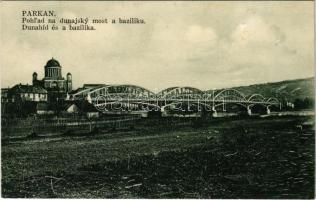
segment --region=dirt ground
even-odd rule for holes
[[[314,129],[314,117],[301,116],[211,120],[202,123],[186,125],[180,122],[172,122],[167,125],[157,119],[144,121],[127,130],[115,130],[93,134],[41,136],[2,140],[2,197],[67,198],[300,198],[314,198],[314,146],[315,142]]]

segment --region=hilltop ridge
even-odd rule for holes
[[[314,88],[314,76],[309,78],[290,80],[286,80],[278,82],[265,83],[261,84],[257,84],[246,86],[241,86],[229,88],[230,89],[235,89],[241,92],[247,96],[253,94],[257,93],[262,95],[266,97],[274,97],[288,101],[295,101],[295,99],[306,99],[304,98],[314,99],[315,95]]]

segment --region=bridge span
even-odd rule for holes
[[[268,115],[272,107],[281,109],[281,105],[277,98],[271,97],[265,97],[260,94],[254,94],[247,96],[235,89],[211,90],[203,91],[199,89],[191,87],[173,87],[165,89],[157,93],[155,93],[145,88],[134,85],[108,85],[100,84],[98,85],[86,85],[70,94],[69,98],[73,100],[86,100],[95,105],[97,109],[103,112],[124,111],[160,111],[164,112],[169,111],[192,112],[197,112],[204,111],[211,112],[216,115],[217,111],[225,111],[228,109],[236,106],[245,111],[251,115],[253,107],[263,107]]]

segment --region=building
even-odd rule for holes
[[[5,91],[6,93],[6,101],[1,102],[1,115],[24,116],[37,113],[36,112],[36,105],[39,104],[43,103],[47,103],[48,95],[47,91],[43,88],[39,86],[27,85],[17,84],[11,88],[7,91]],[[4,93],[1,94],[4,96]]]
[[[8,96],[9,88],[1,88],[1,103],[7,103],[9,101]]]
[[[39,86],[17,84],[9,90],[7,95],[10,102],[16,102],[23,101],[21,102],[28,101],[32,101],[36,102],[43,101],[47,101],[48,97],[48,91],[43,88]]]
[[[5,112],[6,106],[9,101],[8,95],[9,89],[10,88],[1,88],[1,114],[2,116]]]
[[[77,114],[81,112],[81,111],[77,104],[75,103],[77,102],[71,101],[66,101],[62,103],[61,106],[61,113],[64,114]]]
[[[64,99],[66,98],[68,93],[72,91],[72,77],[71,73],[67,73],[66,78],[66,80],[62,75],[62,67],[58,61],[53,58],[48,61],[47,62],[45,66],[44,65],[45,74],[44,78],[41,80],[38,79],[38,75],[35,71],[32,76],[32,82],[33,86],[39,86],[47,90],[48,94],[48,101],[55,101],[59,99]]]
[[[81,111],[81,112],[85,114],[87,118],[98,118],[99,116],[99,112],[94,105],[90,103],[87,101],[82,101],[79,105],[78,103],[79,108]]]
[[[55,112],[51,106],[46,102],[38,102],[36,105],[34,112],[35,113],[41,115],[55,114]]]

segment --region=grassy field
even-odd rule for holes
[[[9,139],[2,141],[2,197],[71,198],[242,198],[314,198],[314,126],[300,126],[306,122],[314,122],[314,117],[293,117],[284,117],[213,120],[203,124],[190,125],[179,121],[168,122],[153,119],[140,122],[130,129],[109,131],[105,133],[76,135],[61,135],[29,138]]]

